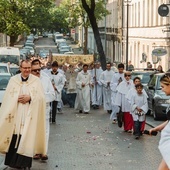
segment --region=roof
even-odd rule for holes
[[[9,73],[0,73],[0,76],[4,76],[3,75],[7,76],[11,76],[11,74]]]

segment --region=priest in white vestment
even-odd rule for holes
[[[101,107],[102,103],[102,99],[103,95],[101,94],[103,94],[102,89],[102,84],[99,79],[101,74],[102,74],[103,70],[102,71],[101,65],[98,61],[95,65],[95,67],[92,71],[92,83],[94,84],[92,94],[92,103],[93,109],[98,109],[100,105]]]
[[[103,100],[104,110],[108,110],[107,111],[110,115],[112,111],[111,102],[111,94],[110,83],[114,74],[114,73],[111,69],[111,63],[107,63],[106,66],[106,70],[101,73],[99,80],[101,83],[103,87]]]
[[[110,118],[113,122],[111,123],[116,123],[117,121],[117,114],[119,111],[120,110],[118,106],[116,105],[115,104],[115,100],[117,92],[117,86],[125,79],[124,76],[124,64],[120,63],[119,65],[118,63],[118,72],[113,75],[110,85],[111,91],[111,100],[112,112]]]
[[[6,153],[5,164],[13,168],[31,168],[32,164],[32,158],[35,153],[46,154],[46,149],[45,126],[45,100],[44,91],[40,79],[35,76],[30,74],[31,70],[31,65],[30,61],[24,60],[26,61],[22,61],[20,66],[21,74],[18,74],[12,77],[9,82],[5,93],[3,99],[0,111],[0,153]]]
[[[75,104],[75,109],[79,110],[80,113],[85,112],[83,113],[88,114],[90,110],[90,87],[92,84],[91,80],[91,76],[89,72],[88,74],[88,65],[84,64],[83,66],[83,70],[82,71],[78,73],[76,81],[77,87],[77,94]]]
[[[40,65],[34,65],[34,61],[32,61],[31,72],[34,75],[40,78],[43,87],[46,100],[46,143],[47,151],[48,153],[49,132],[50,134],[50,120],[49,122],[50,116],[50,102],[52,102],[55,98],[55,92],[53,86],[49,77],[45,76],[43,75],[45,74],[41,74],[42,72]],[[36,154],[34,157],[34,159],[40,159],[41,157],[41,160],[46,160],[48,159],[47,152],[45,155]]]
[[[133,128],[133,122],[132,115],[130,113],[130,105],[128,99],[125,97],[130,89],[134,86],[133,83],[134,82],[130,79],[131,77],[131,73],[127,71],[127,72],[124,73],[125,79],[119,84],[117,88],[117,92],[115,101],[115,105],[119,105],[117,106],[121,107],[121,111],[123,112],[123,116],[124,130],[126,132],[131,132]]]

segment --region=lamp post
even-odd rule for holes
[[[129,53],[128,49],[129,45],[128,47],[129,39],[129,3],[132,1],[127,0],[126,3],[127,7],[126,5],[127,9],[126,7],[127,12],[126,10],[127,14],[126,12],[126,22],[127,20],[126,27],[126,70],[128,70],[128,51]]]

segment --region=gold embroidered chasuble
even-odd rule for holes
[[[43,88],[39,78],[38,78],[33,75],[29,75],[29,79],[25,82],[21,82],[21,74],[13,76],[10,80],[3,98],[2,104],[0,110],[0,153],[4,153],[8,152],[9,147],[13,134],[17,134],[17,136],[22,135],[18,148],[17,153],[23,155],[28,156],[32,158],[35,153],[46,154],[45,126],[45,98]],[[18,96],[21,94],[27,94],[31,96],[31,102],[26,104],[18,103]]]

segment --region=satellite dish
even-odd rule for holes
[[[163,17],[167,16],[169,13],[169,9],[167,5],[165,4],[163,4],[159,6],[158,9],[158,14]]]

